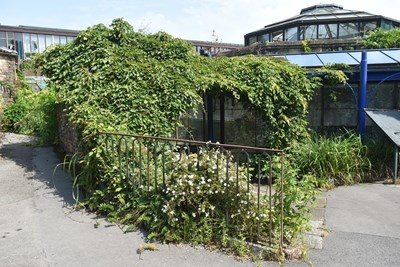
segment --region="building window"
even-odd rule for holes
[[[54,44],[54,40],[52,35],[47,35],[45,36],[46,42],[46,48]]]
[[[23,57],[23,40],[22,33],[15,33],[15,51],[17,51],[20,59],[24,58]]]
[[[30,35],[29,33],[25,33],[23,34],[24,52],[24,57],[25,59],[30,58],[31,52],[31,46]]]
[[[32,54],[37,53],[38,53],[38,35],[36,34],[31,34],[31,52]]]
[[[257,42],[257,37],[255,36],[253,36],[249,38],[249,45],[253,44]]]
[[[373,21],[375,22],[361,22],[360,24],[360,28],[361,36],[367,35],[369,32],[375,30],[377,27],[377,21]]]
[[[3,48],[7,47],[6,32],[0,32],[0,47],[5,47]]]
[[[14,32],[7,32],[7,47],[8,49],[15,50],[15,45]]]
[[[298,29],[297,27],[293,27],[291,28],[285,29],[285,41],[297,41],[298,39]]]
[[[272,35],[272,41],[283,41],[283,30],[278,30],[280,31],[273,32]]]
[[[313,39],[317,39],[317,25],[303,25],[305,26],[300,26],[300,39],[302,40]]]
[[[360,34],[358,26],[358,23],[340,23],[339,26],[339,38],[343,39],[352,38],[359,36]]]
[[[382,20],[381,24],[381,28],[384,30],[390,30],[394,28],[394,26],[392,22],[387,20]]]
[[[257,42],[264,43],[269,42],[270,34],[268,33],[265,34],[257,36]]]
[[[38,34],[38,49],[39,53],[43,53],[45,51],[46,47],[46,39],[45,35],[40,34],[39,36]]]
[[[67,42],[67,37],[65,36],[60,36],[60,43],[61,45],[65,45]]]
[[[338,25],[336,24],[320,24],[322,25],[318,25],[318,38],[321,39],[337,39],[338,27]]]
[[[60,44],[60,36],[56,35],[55,36],[54,34],[53,39],[54,44]]]

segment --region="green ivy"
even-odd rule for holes
[[[174,38],[165,33],[145,34],[134,31],[132,26],[120,19],[115,19],[109,28],[101,24],[91,27],[84,31],[72,42],[64,46],[55,46],[37,59],[36,64],[40,66],[44,74],[50,78],[50,83],[58,92],[60,103],[68,112],[70,121],[82,129],[86,141],[91,142],[96,131],[100,129],[169,137],[180,124],[179,118],[202,103],[201,95],[205,92],[229,94],[259,110],[266,124],[267,137],[264,144],[268,147],[284,147],[292,141],[302,139],[306,135],[307,117],[307,105],[315,89],[319,87],[322,79],[317,77],[309,78],[305,70],[297,66],[275,58],[250,56],[238,58],[220,58],[208,59],[197,55],[189,42]],[[341,71],[331,71],[330,75],[340,75]]]

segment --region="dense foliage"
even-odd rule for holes
[[[5,106],[3,112],[1,119],[1,128],[6,131],[38,136],[41,143],[52,143],[55,141],[57,124],[56,119],[56,95],[54,91],[50,89],[46,89],[42,91],[34,91],[27,83],[21,73],[18,73],[18,85],[16,89],[16,94],[14,98],[14,102]]]
[[[400,28],[395,28],[391,30],[388,30],[378,29],[372,32],[366,37],[364,39],[362,43],[363,47],[367,49],[391,48],[400,48]]]
[[[179,117],[202,102],[201,96],[204,92],[229,94],[246,102],[251,106],[261,111],[268,132],[265,147],[284,147],[291,141],[302,139],[306,135],[307,113],[307,104],[314,90],[319,84],[320,78],[308,78],[305,70],[282,60],[265,57],[219,58],[209,59],[196,55],[188,42],[173,38],[166,33],[144,34],[134,31],[132,26],[117,18],[109,29],[103,25],[97,25],[84,31],[72,42],[64,46],[57,47],[45,53],[39,60],[43,73],[50,78],[51,83],[59,94],[59,101],[67,110],[71,121],[81,127],[85,137],[90,136],[89,141],[97,129],[121,131],[142,134],[169,136],[179,123]]]
[[[135,197],[129,191],[125,180],[117,176],[117,167],[111,163],[105,164],[102,146],[95,133],[100,130],[160,136],[170,136],[179,125],[181,116],[202,104],[202,95],[206,93],[215,95],[224,94],[238,99],[261,114],[266,127],[264,147],[283,147],[307,137],[307,105],[314,91],[320,84],[322,77],[312,77],[303,69],[284,60],[266,57],[216,58],[210,59],[198,56],[188,42],[173,38],[166,33],[146,34],[134,31],[132,26],[118,18],[110,26],[96,25],[84,31],[72,42],[64,46],[53,47],[38,58],[36,63],[50,80],[50,86],[57,92],[58,101],[67,112],[70,120],[83,133],[83,156],[77,159],[83,170],[74,181],[90,195],[90,208],[107,212],[112,216],[149,229],[152,236],[168,241],[188,241],[196,243],[214,243],[220,246],[226,246],[225,238],[230,229],[224,229],[223,217],[207,217],[219,201],[218,176],[206,182],[216,189],[212,195],[200,189],[189,196],[182,194],[190,189],[188,179],[159,195]],[[298,181],[299,169],[289,166],[286,170],[284,213],[285,217],[285,237],[288,242],[306,228],[308,203],[314,197],[312,176],[303,176],[303,181]],[[173,173],[190,176],[192,183],[202,183],[203,170],[186,173],[186,169],[178,168]],[[327,69],[328,77],[343,81],[343,72]],[[246,222],[243,227],[253,227],[254,219],[243,218]],[[199,160],[190,156],[185,159],[188,166]],[[174,223],[173,219],[184,220],[184,226]],[[244,217],[253,211],[245,209]],[[252,239],[247,235],[244,240]]]

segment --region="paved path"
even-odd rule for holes
[[[315,266],[400,266],[400,186],[377,184],[361,184],[348,187],[340,187],[328,192],[327,197],[326,220],[327,228],[331,231],[324,240],[324,248],[321,250],[314,250],[310,251],[310,259]]]
[[[51,147],[32,147],[30,137],[18,135],[0,134],[0,267],[23,266],[35,267],[40,266],[111,266],[115,267],[124,266],[254,266],[258,263],[240,262],[224,254],[186,246],[175,246],[159,245],[161,251],[145,252],[140,259],[136,251],[144,242],[143,235],[139,232],[124,234],[116,225],[108,223],[92,214],[72,210],[74,202],[71,195],[71,178],[60,168],[53,171],[59,160]],[[327,193],[326,223],[330,232],[324,240],[323,250],[309,250],[310,262],[315,266],[400,266],[400,187],[377,184],[365,184],[349,187],[340,187]],[[284,263],[288,266],[308,266],[306,262],[293,261]],[[260,266],[277,266],[276,264],[264,262]],[[96,222],[100,223],[99,228],[95,227]]]

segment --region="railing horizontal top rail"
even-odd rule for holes
[[[99,134],[103,134],[121,136],[126,136],[138,138],[149,139],[164,141],[179,142],[191,144],[196,145],[201,145],[210,146],[221,147],[231,149],[240,149],[251,150],[255,151],[266,152],[282,154],[284,153],[283,150],[277,149],[273,149],[258,147],[235,145],[228,144],[214,143],[210,141],[206,142],[202,141],[196,141],[174,138],[160,137],[148,136],[133,134],[112,132],[98,131]]]

